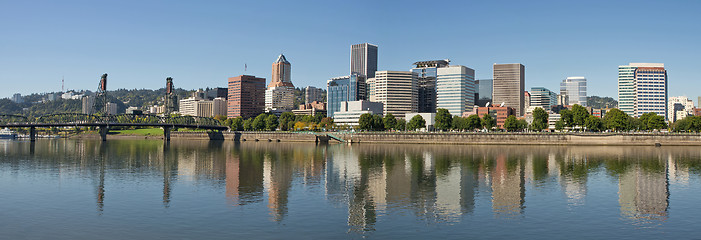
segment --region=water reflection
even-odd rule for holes
[[[330,205],[346,210],[348,231],[360,233],[374,231],[387,216],[407,214],[427,223],[456,223],[486,207],[495,218],[518,218],[528,213],[528,196],[538,195],[537,190],[559,191],[563,197],[557,201],[572,207],[587,207],[592,178],[609,178],[617,183],[618,206],[621,218],[634,224],[659,224],[669,219],[670,183],[688,185],[690,177],[701,174],[701,153],[693,148],[607,147],[564,147],[450,146],[416,145],[412,146],[390,145],[335,145],[317,146],[309,144],[271,143],[243,143],[195,141],[174,141],[164,144],[159,141],[82,141],[57,140],[32,142],[3,142],[0,146],[0,171],[4,174],[34,173],[89,178],[93,183],[98,214],[110,207],[110,184],[116,181],[133,182],[154,178],[162,182],[162,205],[168,209],[173,199],[180,197],[172,191],[177,184],[184,184],[221,189],[228,204],[240,209],[252,204],[264,204],[272,222],[284,222],[290,213],[291,195],[296,192],[322,192]],[[484,197],[488,204],[478,204]]]

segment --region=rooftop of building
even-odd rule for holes
[[[419,61],[412,64],[416,66],[416,68],[436,67],[444,67],[449,65],[450,61],[449,59],[444,59],[446,60],[435,60],[423,61]]]
[[[286,59],[284,55],[282,54],[280,54],[277,59],[274,63],[283,63],[290,64]]]

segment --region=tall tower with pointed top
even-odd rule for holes
[[[287,60],[283,54],[280,54],[277,59],[272,65],[272,73],[271,80],[265,93],[265,109],[269,112],[278,112],[291,111],[294,107],[294,86],[291,81],[291,64]]]
[[[294,87],[291,81],[291,64],[287,60],[283,54],[280,54],[277,59],[272,65],[272,76],[271,81],[268,88],[273,87],[285,86],[286,87]]]

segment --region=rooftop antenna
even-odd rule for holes
[[[247,65],[245,62],[244,67],[244,72],[248,71],[247,70]]]
[[[64,76],[62,76],[62,92],[64,92],[65,81],[64,80]]]

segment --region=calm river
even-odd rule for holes
[[[318,145],[303,143],[192,141],[175,140],[168,144],[155,140],[115,140],[101,141],[60,139],[29,142],[0,140],[0,239],[335,239],[344,238],[413,239],[520,238],[557,239],[629,239],[700,238],[701,194],[701,147],[571,147],[537,146],[381,145]]]

